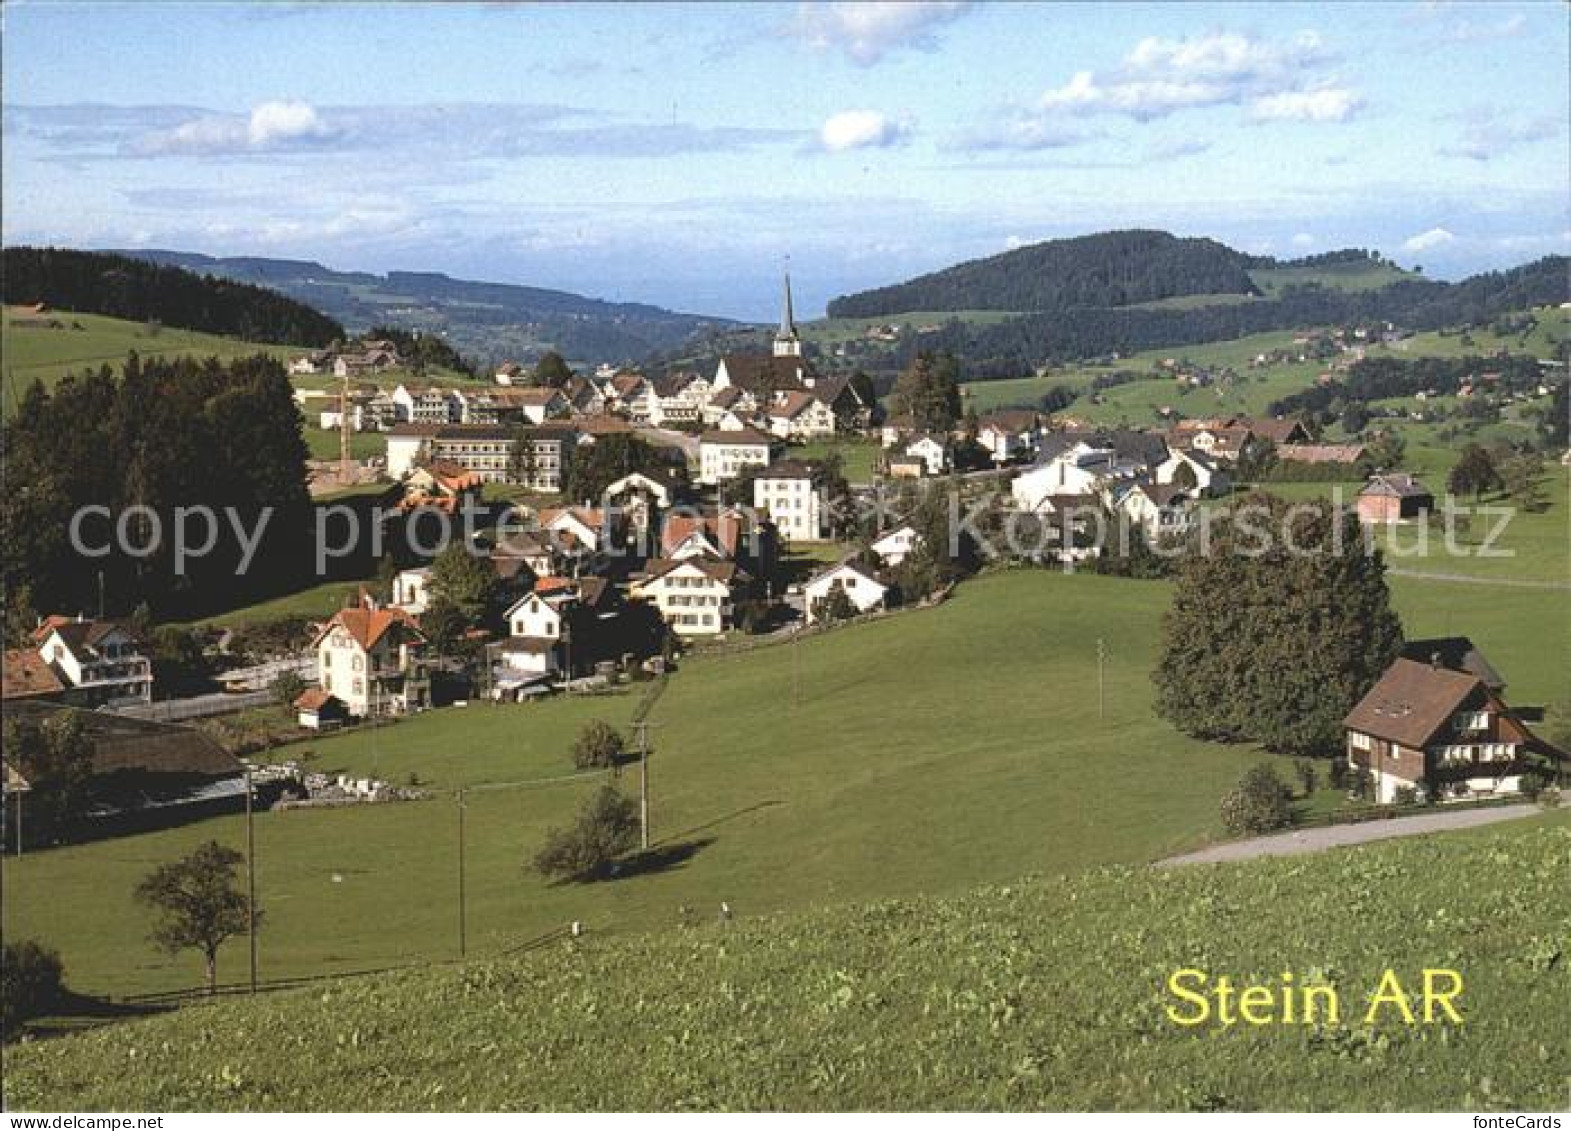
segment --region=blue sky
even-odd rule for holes
[[[1364,245],[1445,278],[1570,250],[1567,10],[1556,2],[1350,4],[1073,4],[419,5],[6,3],[4,14],[4,240],[314,258],[335,268],[436,270],[745,318],[770,318],[787,255],[803,313],[816,314],[830,297],[1041,239],[1122,227],[1160,227],[1284,257]]]

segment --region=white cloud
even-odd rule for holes
[[[1442,247],[1456,242],[1457,237],[1449,231],[1440,227],[1436,227],[1408,238],[1403,245],[1405,251],[1419,253]]]
[[[1293,235],[1290,242],[1295,248],[1307,248],[1313,246],[1316,242],[1315,236],[1309,233],[1300,232]]]
[[[308,103],[297,101],[270,101],[256,105],[248,116],[230,115],[209,115],[190,120],[173,127],[144,135],[133,144],[133,151],[146,155],[179,153],[208,154],[274,151],[311,145],[336,138],[341,132],[331,125]]]
[[[1103,74],[1088,70],[1077,72],[1065,85],[1045,91],[1035,108],[1045,114],[1119,114],[1144,122],[1185,110],[1253,102],[1263,116],[1317,120],[1343,120],[1359,106],[1358,95],[1327,84],[1322,73],[1330,58],[1318,33],[1309,30],[1285,41],[1268,41],[1239,33],[1219,31],[1181,39],[1150,37],[1138,41],[1116,69]]]
[[[1525,14],[1517,12],[1497,22],[1477,23],[1465,18],[1456,21],[1447,28],[1429,39],[1430,43],[1470,44],[1487,42],[1516,37],[1526,30],[1527,22]]]
[[[1257,99],[1252,105],[1252,115],[1257,121],[1276,121],[1339,122],[1347,120],[1362,106],[1363,100],[1359,95],[1349,89],[1337,87],[1323,87],[1312,90],[1282,92]]]
[[[907,139],[911,131],[908,123],[894,120],[880,112],[868,110],[847,110],[835,114],[825,121],[819,134],[824,149],[836,152],[866,148],[890,147]]]
[[[839,49],[860,66],[872,66],[890,52],[906,47],[929,50],[936,46],[936,29],[960,17],[971,5],[967,2],[907,2],[903,0],[873,0],[869,2],[806,2],[799,4],[795,18],[788,31],[818,49]]]

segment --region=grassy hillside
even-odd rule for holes
[[[184,1012],[13,1051],[4,1082],[7,1108],[57,1110],[845,1109],[1540,1110],[1562,1103],[1571,1036],[1562,1020],[1571,980],[1561,899],[1571,826],[1560,816],[1473,832],[1399,841],[1311,857],[1162,871],[1122,869],[988,887],[943,899],[887,900],[621,940],[591,932],[514,960],[353,981]],[[1271,986],[1283,971],[1337,987],[1341,1014],[1337,1024],[1179,1027],[1169,1018],[1166,979],[1184,967]],[[1387,968],[1411,985],[1427,967],[1460,971],[1463,1026],[1404,1026],[1392,1009],[1366,1025],[1367,1000]]]
[[[50,387],[67,374],[107,364],[117,370],[132,351],[144,356],[218,358],[226,360],[265,352],[286,362],[307,351],[299,347],[271,345],[166,327],[155,329],[143,323],[68,311],[54,311],[45,317],[60,323],[60,328],[12,326],[13,308],[6,308],[4,325],[0,329],[0,350],[4,357],[4,411],[9,414],[24,391],[36,379]]]
[[[1376,290],[1397,282],[1418,277],[1390,262],[1360,259],[1338,262],[1327,262],[1309,265],[1289,262],[1272,267],[1252,269],[1249,274],[1252,281],[1266,296],[1273,296],[1290,286],[1319,286],[1328,289],[1355,293]]]
[[[575,918],[618,932],[668,927],[682,905],[713,910],[723,898],[744,915],[834,902],[953,890],[1035,871],[1058,873],[1111,862],[1140,862],[1200,843],[1219,832],[1215,801],[1256,755],[1244,748],[1217,748],[1181,737],[1149,711],[1156,622],[1167,601],[1166,586],[1032,572],[978,580],[945,606],[804,641],[739,657],[692,658],[674,678],[652,715],[654,828],[660,842],[692,854],[680,866],[611,886],[547,885],[525,867],[549,827],[565,822],[596,782],[567,780],[571,738],[591,718],[628,723],[638,699],[632,694],[508,707],[475,705],[286,749],[281,755],[314,751],[314,766],[404,781],[412,773],[439,789],[526,780],[540,785],[478,791],[468,798],[469,939],[474,952],[489,955]],[[456,952],[456,811],[447,795],[400,805],[265,814],[257,823],[260,888],[270,922],[260,941],[264,976],[271,979],[454,956]],[[200,971],[184,957],[169,959],[146,944],[146,916],[129,895],[146,869],[210,837],[242,843],[243,820],[224,817],[193,827],[5,859],[4,931],[58,945],[82,990],[125,993],[190,986]],[[1098,635],[1108,640],[1107,718],[1097,718],[1095,655]],[[240,975],[239,950],[221,964],[226,978]],[[91,893],[91,897],[62,902],[58,891]]]
[[[567,748],[587,720],[628,723],[639,700],[633,693],[508,707],[474,705],[280,750],[320,768],[405,782],[411,774],[438,790],[532,782],[470,792],[467,808],[470,954],[492,955],[574,919],[620,933],[671,927],[683,906],[711,911],[725,899],[742,915],[947,891],[1020,876],[1150,860],[1218,836],[1217,798],[1259,754],[1187,740],[1151,714],[1151,679],[1167,585],[1020,570],[968,582],[948,605],[752,654],[689,659],[654,708],[652,786],[655,839],[674,853],[672,868],[610,885],[547,885],[525,867],[549,827],[563,823],[597,782],[572,778]],[[264,814],[257,820],[259,887],[269,921],[260,941],[262,977],[274,980],[456,956],[457,815],[450,793],[420,803]],[[192,827],[4,859],[6,937],[37,937],[60,949],[80,990],[123,994],[192,986],[200,969],[188,956],[170,959],[146,943],[146,917],[129,893],[150,867],[212,837],[243,845],[243,820],[221,817]],[[1410,635],[1469,632],[1509,679],[1513,703],[1544,704],[1562,695],[1567,642],[1541,631],[1571,606],[1571,594],[1396,578],[1392,588]],[[1107,645],[1106,718],[1097,716],[1095,655],[1099,636]],[[241,947],[220,960],[224,979],[241,976]]]

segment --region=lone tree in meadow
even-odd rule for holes
[[[571,826],[551,831],[534,860],[535,869],[545,876],[585,880],[606,877],[613,863],[638,843],[640,815],[637,803],[610,785],[605,785],[589,799]]]
[[[623,736],[614,728],[600,719],[586,724],[579,734],[572,747],[572,758],[575,768],[582,770],[608,768],[617,764],[622,758],[625,747]]]
[[[135,892],[137,900],[152,908],[158,916],[151,935],[152,941],[172,955],[187,949],[197,949],[203,954],[208,992],[213,994],[217,984],[216,961],[219,948],[232,936],[247,934],[249,929],[247,899],[238,884],[238,865],[245,859],[240,852],[211,840],[181,859],[159,866],[140,883]]]
[[[1398,654],[1402,639],[1400,621],[1390,606],[1383,557],[1372,546],[1366,554],[1356,516],[1323,502],[1289,504],[1267,494],[1250,494],[1235,507],[1218,514],[1210,529],[1210,547],[1185,556],[1180,565],[1172,604],[1164,619],[1161,657],[1155,673],[1158,712],[1187,734],[1209,740],[1259,742],[1271,749],[1294,754],[1326,753],[1338,746],[1341,720]]]
[[[1498,489],[1502,486],[1502,481],[1494,460],[1488,451],[1479,444],[1473,443],[1466,446],[1449,475],[1447,485],[1449,492],[1456,496],[1473,495],[1475,500],[1486,491]]]

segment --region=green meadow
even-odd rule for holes
[[[967,582],[947,604],[739,655],[695,656],[684,662],[650,712],[652,828],[669,866],[610,884],[546,884],[526,867],[548,828],[565,822],[600,779],[575,777],[566,753],[576,732],[592,718],[627,726],[649,684],[611,695],[508,706],[474,704],[280,749],[319,770],[424,784],[431,800],[343,809],[270,812],[257,817],[259,886],[268,921],[259,941],[263,979],[291,978],[456,957],[458,810],[451,791],[465,786],[469,952],[490,956],[577,919],[615,935],[669,927],[728,902],[740,916],[955,891],[1032,872],[1056,875],[1111,864],[1138,864],[1218,838],[1217,799],[1261,752],[1188,740],[1152,714],[1151,679],[1168,585],[1016,569]],[[146,919],[129,894],[145,871],[211,837],[240,845],[243,820],[226,816],[184,828],[29,854],[4,860],[6,937],[35,937],[61,949],[73,986],[84,992],[126,994],[192,986],[200,973],[191,956],[166,957],[146,943]],[[1541,705],[1563,700],[1568,641],[1544,628],[1565,621],[1570,593],[1393,578],[1393,595],[1410,634],[1470,633],[1508,678],[1513,702]],[[242,974],[244,947],[232,946],[220,963],[226,980]],[[1096,654],[1099,640],[1107,654],[1099,706]],[[623,788],[636,789],[637,767],[622,771]]]
[[[262,344],[167,327],[155,328],[144,324],[90,314],[56,311],[44,316],[62,323],[60,328],[14,327],[11,322],[15,308],[7,307],[5,323],[0,331],[0,349],[4,356],[4,412],[13,412],[17,400],[36,379],[51,387],[66,375],[108,364],[118,372],[128,355],[207,358],[213,355],[225,360],[262,353],[273,355],[285,363],[307,351],[299,347]]]
[[[15,1049],[9,1056],[3,1095],[8,1110],[1155,1110],[1548,1111],[1563,1103],[1570,1042],[1563,888],[1571,825],[1558,814],[1466,832],[1401,840],[1314,856],[1167,870],[1109,868],[905,898],[889,898],[692,926],[632,938],[592,929],[511,959],[338,982],[208,1006]],[[1212,996],[1206,1018],[1169,988],[1178,970],[1268,991],[1251,1024],[1225,1024]],[[1419,998],[1424,969],[1455,971],[1461,991],[1426,1014]],[[1374,1004],[1389,970],[1413,1004]],[[404,894],[416,906],[431,895],[410,884]]]

